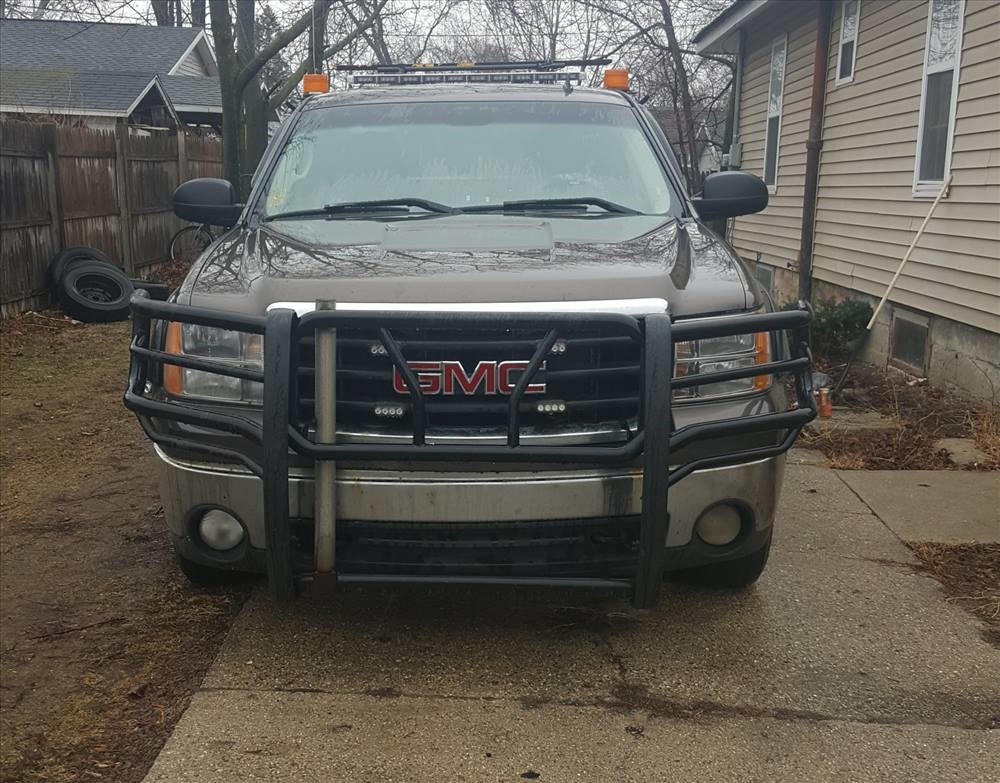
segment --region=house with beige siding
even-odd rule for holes
[[[760,175],[771,193],[766,211],[734,220],[730,240],[778,302],[805,291],[814,299],[866,298],[875,304],[885,291],[928,214],[932,212],[875,325],[866,358],[1000,402],[1000,0],[738,0],[694,38],[696,52],[735,54],[737,62],[735,129],[728,165]]]

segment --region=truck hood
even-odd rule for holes
[[[713,233],[695,221],[667,219],[659,216],[596,216],[572,218],[543,218],[494,215],[458,215],[394,220],[293,220],[268,223],[255,230],[235,229],[216,242],[194,266],[177,294],[181,303],[261,314],[273,302],[312,302],[316,300],[399,303],[536,302],[644,298],[665,298],[672,314],[679,317],[739,311],[760,306],[760,294],[736,255]]]

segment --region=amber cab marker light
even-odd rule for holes
[[[760,332],[755,335],[755,364],[764,364],[771,361],[771,335],[767,332]],[[769,387],[771,382],[771,376],[768,375],[754,376],[753,385],[754,390],[761,391]]]
[[[181,367],[175,365],[163,363],[163,388],[169,395],[180,396],[183,392],[183,371]],[[165,352],[169,354],[182,355],[181,326],[180,322],[171,322],[167,325],[165,344]]]
[[[625,69],[607,69],[604,71],[603,82],[604,88],[626,91],[629,89],[629,72]]]
[[[316,94],[329,92],[330,84],[328,75],[316,73],[308,73],[303,76],[302,86],[304,94]]]

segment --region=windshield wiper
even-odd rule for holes
[[[263,218],[265,222],[283,219],[318,217],[344,217],[396,211],[401,207],[414,207],[436,214],[458,214],[460,210],[431,200],[410,197],[404,198],[337,203],[316,208],[280,212]]]
[[[595,206],[613,214],[638,215],[643,213],[636,210],[599,197],[570,197],[566,198],[533,199],[505,201],[500,204],[484,204],[460,208],[463,213],[489,212],[518,213],[532,211],[556,211],[567,208]]]

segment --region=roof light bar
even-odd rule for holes
[[[562,84],[568,81],[579,84],[582,78],[581,71],[544,71],[540,72],[514,71],[463,72],[453,71],[429,71],[425,72],[355,74],[352,78],[352,85],[357,86],[373,86],[420,84],[508,83],[513,84]]]
[[[336,71],[347,72],[364,71],[382,73],[410,73],[414,72],[425,73],[429,71],[500,71],[504,72],[519,71],[550,71],[573,67],[604,66],[613,62],[608,58],[598,58],[594,59],[558,60],[473,62],[464,61],[445,63],[404,63],[361,65],[355,64],[342,64],[335,67]]]
[[[338,72],[363,72],[354,74],[352,81],[355,86],[427,84],[498,83],[527,84],[547,84],[582,83],[582,71],[566,69],[608,65],[611,61],[605,58],[595,59],[565,60],[544,60],[520,62],[475,62],[374,64],[370,65],[342,64],[335,67]]]

